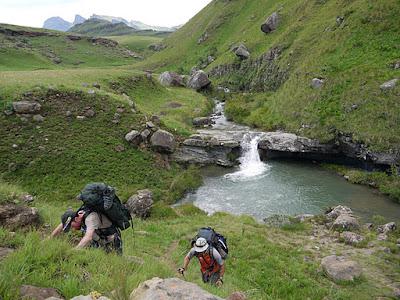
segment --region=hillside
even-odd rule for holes
[[[178,31],[164,41],[168,48],[137,66],[162,70],[172,69],[187,74],[193,66],[204,68],[209,73],[215,86],[221,85],[237,91],[227,105],[227,111],[234,120],[267,130],[279,129],[326,141],[332,140],[338,135],[348,135],[355,141],[363,144],[373,150],[398,153],[400,146],[399,114],[399,86],[385,92],[380,89],[381,84],[400,76],[399,61],[399,23],[400,6],[397,0],[377,1],[358,0],[354,1],[262,1],[258,0],[230,1],[217,0],[212,2]],[[278,12],[280,21],[276,30],[268,34],[261,32],[260,25],[274,12]],[[241,61],[231,50],[232,46],[243,42],[250,52],[250,59]],[[324,81],[322,88],[311,88],[314,77]]]
[[[68,32],[76,33],[85,35],[94,36],[114,36],[130,34],[135,32],[137,30],[121,22],[117,23],[113,23],[105,20],[97,19],[89,19],[84,22],[80,24],[75,25],[68,29]]]

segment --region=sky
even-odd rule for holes
[[[4,23],[35,27],[42,27],[45,20],[51,17],[58,16],[69,22],[73,22],[75,13],[87,18],[94,14],[121,17],[129,21],[133,20],[140,21],[148,25],[167,26],[169,27],[183,24],[186,22],[210,2],[212,0],[0,0],[0,23]]]

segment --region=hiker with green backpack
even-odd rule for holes
[[[197,235],[192,240],[191,244],[192,248],[185,257],[183,267],[179,268],[177,271],[183,275],[193,257],[197,257],[200,264],[203,282],[207,283],[208,282],[217,286],[222,286],[223,282],[223,278],[225,271],[225,264],[224,262],[228,255],[228,249],[226,239],[224,236],[216,232],[210,227],[205,227],[200,229]]]
[[[103,183],[92,183],[86,185],[77,198],[84,203],[76,212],[70,210],[63,214],[61,218],[61,222],[52,233],[51,237],[56,236],[63,232],[68,232],[71,228],[83,231],[84,235],[78,244],[75,248],[78,249],[89,246],[105,249],[107,252],[114,251],[119,254],[122,254],[122,247],[121,230],[131,227],[131,216],[128,210],[120,201],[116,195],[114,188]]]

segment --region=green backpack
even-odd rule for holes
[[[94,211],[106,215],[115,226],[121,230],[124,230],[131,226],[132,217],[131,216],[128,209],[121,202],[115,193],[115,189],[114,188],[103,183],[91,183],[86,185],[79,195],[78,198],[84,202],[83,206],[85,210]]]

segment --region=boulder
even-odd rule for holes
[[[211,84],[211,82],[208,77],[208,76],[204,71],[200,70],[198,71],[196,71],[189,79],[187,85],[188,87],[196,90],[200,90],[207,87]]]
[[[322,259],[321,264],[322,267],[327,276],[334,281],[352,281],[355,279],[360,277],[362,273],[362,269],[356,262],[348,260],[340,256],[332,255]]]
[[[232,293],[228,298],[225,299],[228,300],[247,300],[247,299],[246,295],[242,292],[236,292]]]
[[[131,131],[125,135],[125,140],[129,143],[135,146],[138,146],[143,140],[141,135],[138,131],[134,130]]]
[[[52,297],[58,298],[59,299],[63,297],[58,293],[59,292],[55,289],[51,288],[42,288],[29,285],[22,285],[20,288],[20,298],[23,299],[46,300],[45,299]]]
[[[150,214],[150,211],[153,204],[153,195],[151,191],[147,189],[143,190],[139,190],[136,195],[132,195],[128,200],[126,204],[126,206],[132,215],[143,219],[147,218]]]
[[[187,282],[177,278],[171,278],[163,279],[156,277],[139,284],[139,287],[132,292],[129,299],[132,300],[174,300],[178,299],[183,300],[222,300],[222,298],[213,295],[202,289],[194,283]]]
[[[36,226],[40,224],[40,219],[38,211],[36,208],[29,207],[23,206],[18,206],[13,204],[0,205],[0,226],[8,227],[12,230],[19,229],[22,227]]]
[[[319,78],[313,78],[311,82],[311,87],[315,89],[318,89],[322,87],[324,83],[324,80],[323,80]]]
[[[148,129],[144,129],[140,134],[143,141],[146,142],[147,142],[152,133],[153,132]]]
[[[242,60],[248,59],[250,57],[250,53],[247,48],[244,44],[240,44],[232,48],[232,50],[235,54],[238,57]]]
[[[16,102],[13,102],[12,105],[15,112],[19,114],[35,114],[41,110],[41,106],[38,102],[30,101],[20,101]]]
[[[280,20],[279,16],[277,12],[272,13],[261,26],[261,31],[267,34],[275,30],[276,30]]]
[[[176,145],[175,139],[173,135],[170,133],[166,131],[159,129],[161,130],[157,130],[151,137],[150,140],[151,146],[155,151],[163,153],[172,153],[175,151]]]
[[[159,77],[159,81],[161,85],[166,86],[184,86],[183,79],[180,75],[174,72],[166,71],[167,72],[163,72]]]
[[[388,224],[378,226],[377,229],[378,233],[382,233],[385,234],[389,232],[391,232],[395,230],[396,230],[397,227],[395,222],[389,222],[391,223],[386,223]]]
[[[345,231],[358,230],[360,227],[358,220],[354,217],[350,215],[346,214],[341,214],[333,223],[332,228],[335,230],[341,231]]]
[[[348,207],[346,206],[338,205],[330,210],[326,215],[328,219],[333,220],[334,220],[338,217],[343,214],[351,215],[353,214],[352,210]]]
[[[383,91],[385,91],[393,89],[396,85],[399,79],[395,78],[396,79],[393,79],[384,83],[381,86],[380,84],[380,89]]]
[[[208,126],[212,125],[213,123],[212,119],[209,117],[198,117],[193,119],[192,124],[197,127]]]
[[[364,237],[355,233],[346,231],[342,233],[342,237],[345,243],[351,245],[356,245],[360,243],[364,240]]]

